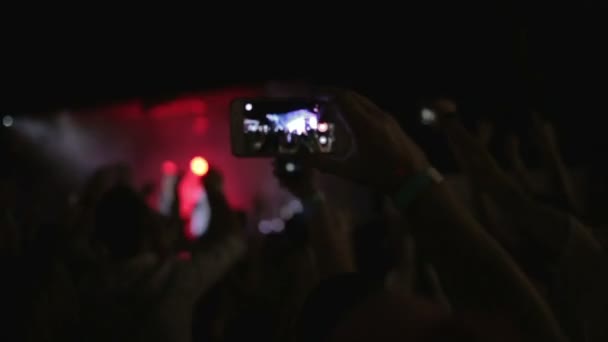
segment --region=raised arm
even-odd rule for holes
[[[348,226],[348,222],[341,212],[332,209],[317,185],[316,176],[313,170],[303,164],[296,174],[287,175],[274,169],[276,174],[282,186],[286,188],[293,194],[300,199],[303,204],[308,226],[308,243],[314,255],[317,270],[321,278],[326,278],[331,276],[355,271],[355,264]]]
[[[533,287],[506,252],[491,238],[454,196],[444,183],[437,183],[419,190],[410,205],[401,208],[411,219],[417,222],[412,232],[418,248],[435,267],[441,277],[446,293],[450,298],[455,310],[473,310],[491,315],[500,315],[510,320],[526,335],[535,340],[552,341],[564,341],[559,327],[552,313]],[[430,164],[423,151],[403,132],[395,121],[367,99],[355,93],[337,90],[335,99],[354,136],[358,152],[346,162],[324,158],[316,162],[325,171],[335,173],[371,185],[388,193],[395,194],[411,179],[429,170]]]
[[[192,253],[191,261],[181,264],[182,276],[188,278],[184,283],[186,287],[183,291],[189,291],[192,299],[196,299],[224,276],[246,252],[246,244],[243,227],[239,227],[237,215],[231,208],[223,192],[221,175],[214,170],[210,170],[204,181],[205,190],[208,197],[212,217],[204,240]]]
[[[520,141],[519,137],[514,134],[512,134],[507,137],[505,148],[507,157],[508,158],[514,173],[515,177],[519,182],[522,188],[530,194],[534,194],[536,191],[534,184],[534,182],[531,178],[529,171],[526,166],[521,156],[520,151]]]
[[[583,209],[576,191],[569,171],[565,165],[560,150],[556,133],[553,124],[542,119],[537,113],[533,113],[532,117],[533,125],[533,137],[541,156],[544,166],[545,171],[552,180],[557,190],[557,194],[562,201],[566,204],[571,212],[575,214],[582,214]]]
[[[539,250],[552,259],[557,268],[556,281],[558,288],[556,294],[570,303],[565,306],[563,301],[555,306],[563,312],[569,311],[576,312],[576,319],[583,325],[587,325],[587,329],[600,330],[604,324],[597,323],[601,306],[605,307],[606,296],[601,295],[598,285],[607,280],[606,256],[600,245],[588,229],[571,216],[534,200],[500,169],[492,157],[465,129],[451,112],[456,111],[454,106],[443,105],[439,110],[443,112],[442,126],[449,138],[452,151],[465,160],[470,171],[469,177],[479,180],[488,194],[499,207],[502,212],[513,219],[513,229],[516,234],[533,241]],[[568,318],[564,323],[570,323]]]

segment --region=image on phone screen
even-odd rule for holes
[[[238,107],[232,109],[237,111],[236,120],[240,120],[241,132],[232,132],[241,135],[237,141],[237,149],[240,155],[261,156],[287,155],[299,153],[332,153],[335,139],[333,123],[325,121],[325,103],[302,100],[241,100],[236,102]]]

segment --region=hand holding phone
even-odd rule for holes
[[[285,188],[295,196],[301,199],[306,199],[315,195],[318,191],[315,172],[312,168],[303,161],[298,159],[286,157],[280,157],[275,159],[273,166],[274,166],[274,174],[277,178],[281,186]]]

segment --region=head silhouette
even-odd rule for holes
[[[143,239],[144,229],[144,223],[149,211],[144,201],[136,191],[125,185],[117,185],[107,191],[101,198],[97,206],[95,222],[95,234],[99,241],[106,247],[109,252],[111,257],[115,259],[126,259],[136,255],[139,251]]]

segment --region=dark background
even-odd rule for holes
[[[604,5],[580,2],[563,8],[497,3],[490,6],[468,8],[459,7],[415,8],[407,3],[395,4],[394,8],[373,9],[366,3],[357,8],[340,8],[338,12],[316,5],[300,3],[264,9],[255,4],[251,9],[236,4],[233,11],[219,14],[207,9],[194,11],[178,8],[179,15],[152,16],[142,14],[115,20],[101,15],[100,25],[85,29],[82,24],[94,18],[94,14],[61,25],[43,24],[33,34],[19,28],[5,34],[2,78],[5,88],[0,107],[0,113],[14,115],[50,112],[62,108],[88,107],[135,98],[158,100],[186,92],[220,88],[226,86],[254,85],[269,80],[304,80],[319,84],[333,84],[349,87],[361,92],[398,117],[407,131],[423,144],[437,163],[450,167],[452,163],[444,145],[437,142],[438,135],[417,123],[418,108],[436,95],[448,95],[459,101],[465,122],[472,126],[480,117],[489,117],[501,124],[494,148],[500,157],[502,135],[509,131],[527,133],[526,113],[532,107],[557,123],[567,162],[583,165],[593,160],[602,149],[606,70]],[[524,140],[525,157],[535,163],[534,151]]]

